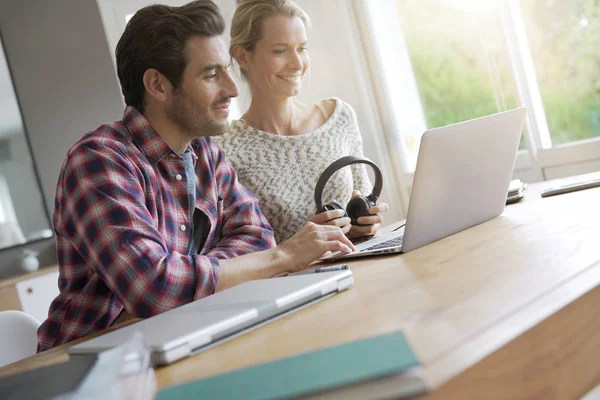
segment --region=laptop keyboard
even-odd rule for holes
[[[381,249],[391,247],[399,246],[402,244],[403,240],[403,236],[398,236],[378,244],[365,249],[362,251],[368,251]]]

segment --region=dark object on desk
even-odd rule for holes
[[[357,221],[358,218],[364,216],[370,216],[368,210],[376,205],[382,190],[383,180],[381,171],[375,163],[367,158],[360,156],[346,156],[335,161],[325,169],[319,178],[316,185],[314,198],[315,200],[317,213],[338,209],[343,210],[347,213],[344,215],[350,217],[352,225],[360,225]],[[339,170],[345,167],[355,164],[367,164],[373,169],[375,176],[375,184],[370,195],[352,198],[349,202],[346,207],[334,201],[323,205],[322,200],[322,195],[325,187],[329,179]]]
[[[96,362],[96,356],[78,357],[67,362],[20,373],[0,379],[0,398],[6,400],[43,400],[70,393],[78,388],[81,383],[91,370]]]
[[[315,269],[310,269],[287,274],[287,276],[305,275],[307,274],[316,273],[335,272],[339,271],[348,270],[349,268],[347,264],[343,264],[341,265],[326,267],[319,267]]]
[[[524,198],[526,193],[527,187],[527,183],[522,182],[520,179],[515,179],[510,182],[510,184],[506,202],[506,205],[512,204],[517,202]]]
[[[295,398],[310,399],[314,397],[321,399],[397,399],[415,396],[427,391],[427,386],[421,374],[418,362],[402,332],[397,331],[388,334],[377,336],[290,357],[162,389],[155,400],[163,400],[199,398],[214,398],[224,400],[243,399],[247,400]]]
[[[192,254],[200,254],[205,244],[209,234],[210,230],[210,222],[208,217],[201,209],[195,208],[193,213],[193,217],[192,246],[194,246]],[[219,201],[222,201],[220,197],[219,196]]]
[[[600,187],[600,179],[596,179],[592,180],[574,183],[552,188],[545,189],[541,193],[541,197],[547,197],[582,190],[598,187]]]

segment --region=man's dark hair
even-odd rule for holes
[[[166,77],[176,89],[179,85],[183,72],[188,61],[186,50],[186,43],[192,36],[218,36],[223,34],[225,27],[224,21],[216,4],[209,0],[198,0],[179,7],[174,7],[163,5],[153,5],[142,8],[130,19],[116,47],[116,59],[118,75],[126,104],[143,112],[145,91],[142,77],[147,69],[154,68]]]

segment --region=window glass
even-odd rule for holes
[[[438,127],[518,107],[518,96],[497,3],[463,0],[397,0],[399,17],[417,83],[428,128]],[[525,148],[523,138],[520,148]]]
[[[600,136],[600,0],[573,0],[567,1],[545,0],[520,0],[520,4],[537,80],[553,145],[561,144]]]

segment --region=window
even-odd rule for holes
[[[428,128],[433,128],[486,115],[516,107],[518,102],[516,89],[510,66],[510,62],[497,7],[491,7],[485,2],[464,5],[457,1],[441,0],[397,0],[399,17],[418,87]]]
[[[525,105],[528,110],[527,121],[520,147],[516,170],[523,172],[529,181],[553,178],[594,171],[600,167],[600,53],[600,0],[505,0],[495,1],[461,0],[367,0],[358,5],[357,15],[362,24],[369,60],[381,106],[382,117],[388,121],[400,151],[405,174],[409,177],[414,171],[421,129],[437,127]]]
[[[541,0],[520,0],[521,9],[534,67],[546,117],[552,145],[558,145],[600,136],[600,50],[600,0],[575,0],[563,1]]]

